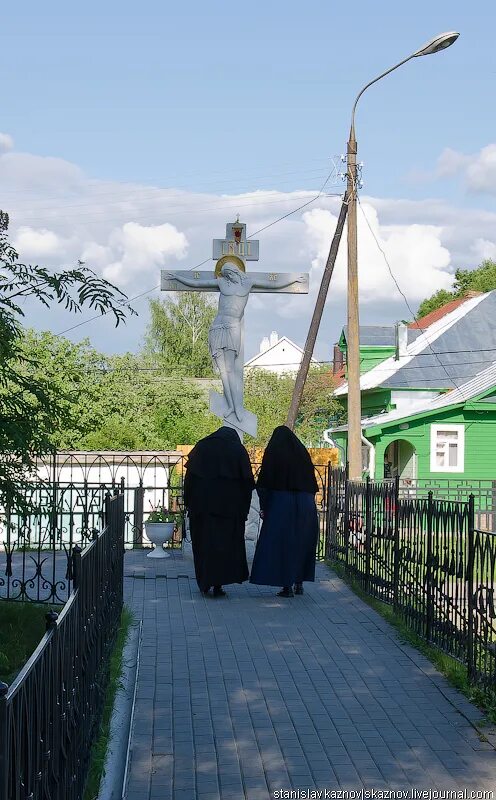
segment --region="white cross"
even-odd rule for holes
[[[226,239],[213,241],[213,259],[217,261],[215,271],[162,271],[161,287],[163,291],[220,291],[218,313],[209,330],[209,348],[215,365],[221,376],[224,394],[210,391],[210,410],[222,419],[224,424],[236,429],[242,438],[243,431],[256,437],[257,417],[243,407],[244,321],[244,311],[250,292],[289,293],[308,293],[308,274],[294,273],[258,272],[246,273],[245,264],[246,260],[258,260],[258,241],[246,241],[246,225],[238,221],[226,224]]]

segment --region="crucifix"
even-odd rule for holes
[[[250,292],[291,293],[308,293],[308,274],[264,272],[246,272],[246,261],[258,261],[259,241],[246,240],[246,225],[239,222],[239,216],[237,222],[226,224],[226,238],[213,240],[213,258],[216,262],[215,271],[162,271],[161,291],[218,291],[220,295],[217,314],[209,330],[209,349],[213,362],[222,379],[223,395],[210,390],[210,411],[223,420],[223,424],[236,429],[242,439],[243,432],[255,437],[257,430],[257,417],[243,406],[244,324],[244,312]]]

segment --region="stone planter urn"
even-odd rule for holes
[[[145,522],[145,531],[146,535],[155,548],[147,554],[147,558],[168,558],[171,556],[163,549],[163,545],[171,540],[176,522]]]

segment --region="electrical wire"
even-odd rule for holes
[[[332,169],[328,174],[324,182],[316,195],[304,204],[283,215],[254,233],[250,234],[247,238],[251,238],[256,235],[289,217],[314,202],[321,197],[324,189],[332,175]],[[61,336],[103,316],[110,311],[110,309],[102,314],[96,315],[64,330],[54,335]],[[128,300],[121,301],[121,305],[126,305],[131,302],[155,291],[160,288],[160,284],[139,294]],[[208,258],[198,264],[188,269],[189,272],[197,269],[212,259]]]
[[[398,291],[403,298],[407,308],[414,320],[418,326],[418,321],[416,316],[411,307],[405,294],[402,290],[394,274],[384,250],[380,244],[372,228],[363,208],[359,197],[357,196],[358,205],[375,242],[383,257],[391,277]],[[460,391],[460,387],[456,382],[455,378],[451,376],[446,367],[437,357],[436,353],[432,348],[432,346],[424,330],[422,334],[425,338],[432,355],[436,357],[440,366],[444,369],[448,378],[454,383],[456,388]],[[464,376],[455,376],[459,378]]]
[[[190,173],[183,172],[161,177],[169,183],[163,185],[153,183],[156,177],[145,179],[140,183],[135,180],[125,180],[121,182],[102,179],[88,179],[84,185],[91,187],[97,197],[120,195],[123,189],[116,187],[136,187],[137,192],[142,188],[160,191],[170,189],[170,182],[178,178],[191,177],[197,180],[198,176],[197,170]],[[245,174],[232,178],[232,171],[221,170],[210,173],[211,177],[217,181],[216,175],[221,178],[227,174],[231,176],[222,180],[221,184],[245,181],[264,180],[291,175],[298,175],[307,169],[311,172],[323,170],[329,161],[330,156],[323,156],[319,158],[312,159],[298,170],[264,173],[260,175]],[[24,195],[24,189],[2,190],[2,198],[8,198]],[[60,195],[56,193],[51,195],[44,192],[40,199],[56,198]],[[276,168],[286,166],[294,166],[294,162],[287,162],[275,166]],[[331,158],[336,166],[339,157],[336,155]],[[109,190],[104,188],[110,183],[116,188]],[[182,188],[176,184],[173,189]],[[318,163],[322,166],[316,167],[312,166]],[[102,187],[103,191],[97,191],[98,187]],[[200,192],[209,190],[196,190]],[[207,180],[211,179],[207,175]]]

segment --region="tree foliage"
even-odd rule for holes
[[[15,498],[19,501],[18,487],[33,465],[35,457],[44,453],[54,446],[53,432],[68,424],[67,416],[71,401],[63,386],[60,392],[53,391],[49,375],[37,361],[36,348],[26,346],[22,325],[23,311],[19,301],[29,296],[46,306],[57,303],[76,313],[87,307],[102,313],[112,313],[117,326],[132,309],[127,305],[125,295],[89,269],[82,268],[53,273],[42,267],[22,264],[7,237],[8,216],[0,212],[0,503]]]
[[[484,260],[478,268],[470,270],[466,270],[458,269],[455,273],[453,287],[452,291],[440,290],[422,302],[419,307],[417,314],[418,318],[425,316],[431,312],[441,307],[450,301],[461,297],[468,291],[476,291],[484,293],[491,291],[496,288],[496,262],[489,260]]]
[[[163,368],[142,354],[104,355],[97,352],[87,341],[77,344],[51,334],[27,331],[23,339],[23,370],[30,363],[30,380],[46,380],[46,391],[49,402],[56,404],[59,414],[51,420],[46,435],[50,448],[102,450],[150,450],[175,449],[178,444],[192,444],[218,427],[221,422],[208,411],[209,388],[220,389],[220,380],[187,378],[165,374]],[[247,444],[265,445],[275,427],[285,421],[294,385],[294,377],[253,369],[247,372],[245,383],[245,405],[259,417],[257,438],[247,437]],[[313,368],[309,373],[295,430],[308,446],[319,444],[323,430],[340,407],[332,396],[332,380],[328,368]]]
[[[199,292],[180,292],[177,298],[153,299],[149,301],[151,319],[148,328],[145,341],[145,353],[155,358],[167,374],[187,376],[198,378],[207,378],[213,376],[213,369],[208,347],[208,330],[216,314],[216,305],[214,300],[206,294]]]
[[[247,372],[245,380],[245,405],[254,413],[258,414],[258,431],[256,439],[249,439],[250,444],[265,446],[275,427],[285,423],[291,400],[295,377],[287,374],[278,375],[261,369],[254,369]],[[295,427],[295,432],[307,446],[320,446],[322,431],[329,426],[329,419],[341,413],[341,406],[333,396],[332,376],[328,367],[312,367],[309,372],[305,386]]]

